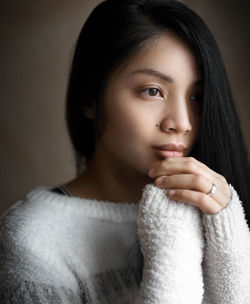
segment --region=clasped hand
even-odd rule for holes
[[[208,214],[215,214],[219,212],[227,206],[231,199],[231,190],[224,176],[221,175],[212,170],[201,162],[192,157],[167,157],[165,160],[158,161],[154,164],[153,168],[149,170],[148,175],[154,179],[154,185],[160,188],[164,188],[169,189],[167,195],[172,199],[184,202],[199,207],[204,212]],[[212,195],[208,195],[211,189],[213,182],[216,186],[216,192]]]

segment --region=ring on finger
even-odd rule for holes
[[[216,189],[216,185],[213,183],[212,182],[212,186],[210,190],[210,191],[206,194],[211,196],[215,193]]]

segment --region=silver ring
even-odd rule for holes
[[[209,195],[213,195],[214,194],[216,189],[216,185],[213,183],[212,182],[212,186],[211,190],[206,194]]]

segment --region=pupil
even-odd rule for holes
[[[152,95],[156,95],[157,93],[157,89],[156,88],[152,88],[150,89],[152,93]]]

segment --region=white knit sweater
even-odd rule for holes
[[[50,191],[52,186],[39,186],[28,194],[25,200],[16,202],[0,219],[0,303],[45,304],[49,303],[64,304],[107,304],[164,304],[250,304],[250,232],[246,222],[242,205],[236,192],[230,184],[232,198],[227,207],[215,215],[204,214],[196,207],[169,199],[166,195],[166,190],[157,188],[152,184],[147,184],[143,190],[143,194],[139,203],[117,203],[64,196]],[[128,257],[132,244],[139,239],[144,259],[143,279],[138,288],[134,276],[135,270],[128,267]]]

